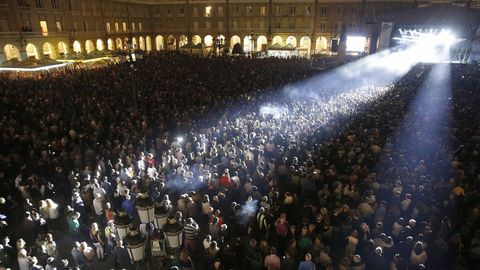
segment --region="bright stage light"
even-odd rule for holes
[[[367,40],[366,37],[360,36],[347,36],[346,45],[346,51],[353,52],[364,52]]]
[[[0,71],[12,71],[21,72],[19,71],[26,72],[33,72],[50,70],[51,69],[60,68],[64,67],[68,65],[68,63],[63,63],[59,64],[45,66],[37,67],[20,67],[16,68],[10,67],[0,67]]]

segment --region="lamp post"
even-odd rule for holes
[[[127,235],[128,234],[128,230],[132,225],[133,219],[129,217],[125,210],[124,211],[123,209],[118,211],[118,215],[116,215],[114,220],[114,224],[117,230],[118,235],[120,239],[124,239]]]
[[[224,37],[223,39],[220,33],[218,33],[216,37],[215,44],[215,46],[218,51],[218,55],[221,55],[222,50],[224,46]]]
[[[177,254],[177,252],[182,243],[183,237],[183,230],[184,230],[183,226],[179,220],[174,216],[169,216],[169,217],[166,224],[164,225],[163,230],[165,234],[170,248],[172,253]]]
[[[155,215],[155,202],[149,197],[148,192],[143,192],[145,193],[140,193],[138,197],[134,200],[134,205],[137,210],[140,220],[141,223],[145,224],[149,224],[154,221]]]
[[[255,35],[252,30],[252,32],[249,34],[250,44],[250,53],[252,58],[253,58],[255,51]]]
[[[135,228],[131,227],[127,235],[124,240],[124,242],[130,258],[133,263],[137,264],[137,268],[141,268],[139,263],[144,261],[145,257],[145,249],[146,237],[142,234]]]

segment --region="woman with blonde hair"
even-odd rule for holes
[[[49,199],[46,199],[46,202],[49,215],[50,224],[50,228],[53,230],[54,230],[58,229],[57,222],[59,215],[58,204],[56,204],[53,200]]]
[[[86,242],[82,242],[81,244],[80,242],[80,251],[82,252],[87,264],[91,266],[93,259],[95,255],[94,249],[90,247]]]
[[[30,270],[30,259],[28,255],[26,250],[22,248],[22,249],[19,250],[18,255],[17,261],[18,261],[19,270]]]
[[[99,230],[98,225],[97,223],[93,223],[91,227],[90,233],[90,237],[95,248],[97,256],[100,261],[104,259],[104,250],[103,245],[104,247],[104,242],[102,238],[101,234]]]

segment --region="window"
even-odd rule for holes
[[[307,16],[309,16],[311,12],[311,7],[309,6],[305,6],[305,9],[304,14]]]
[[[19,6],[27,6],[26,0],[17,0],[18,7]]]
[[[281,16],[281,6],[276,6],[275,8],[275,12],[276,16]]]
[[[89,27],[88,22],[84,21],[84,31],[87,32],[89,31]]]
[[[224,10],[223,6],[219,6],[218,9],[218,14],[219,14],[223,15],[224,11]]]
[[[327,13],[327,6],[322,6],[321,8],[321,12],[320,13],[324,15],[328,14]]]
[[[138,25],[139,31],[142,31],[142,24],[141,21]]]
[[[74,7],[73,0],[70,0],[68,1],[69,5],[69,10],[72,11]]]
[[[223,29],[224,27],[223,21],[218,21],[218,27],[219,29]]]
[[[232,28],[234,29],[238,28],[238,21],[237,20],[233,20],[232,23]]]
[[[247,29],[251,29],[251,22],[252,21],[248,20],[246,22],[246,27]]]
[[[43,20],[41,21],[40,22],[40,29],[43,36],[48,36],[48,29],[47,22]]]
[[[206,22],[206,27],[207,29],[211,29],[211,22],[207,21],[209,22]]]
[[[6,19],[0,19],[0,32],[9,32],[9,28],[8,23]]]
[[[304,24],[304,29],[310,29],[310,21],[306,21]]]
[[[43,0],[35,0],[35,4],[36,8],[44,8],[44,5]]]
[[[239,12],[239,7],[238,6],[234,6],[233,11],[234,14],[238,14]]]
[[[352,7],[351,11],[352,15],[357,15],[358,13],[358,7]]]
[[[119,32],[119,24],[117,23],[115,23],[115,32]]]
[[[355,22],[351,22],[349,25],[350,30],[351,29],[354,29],[356,26]]]
[[[59,8],[58,1],[59,0],[51,0],[51,2],[52,8],[57,9],[55,8]]]
[[[248,5],[250,6],[246,6],[246,12],[247,14],[251,14],[253,10],[252,6]]]
[[[171,12],[171,7],[167,7],[167,14],[169,14],[170,16]]]
[[[73,27],[75,32],[79,31],[78,30],[78,25],[76,21],[74,22],[73,23]]]
[[[326,22],[320,22],[320,30],[326,30]]]
[[[340,30],[341,28],[341,22],[336,22],[335,25],[335,30]]]
[[[212,13],[211,14],[212,8],[211,6],[206,6],[205,9],[205,17],[211,17]]]
[[[131,24],[131,30],[134,31],[135,31],[136,27],[135,28],[135,24],[133,21]]]
[[[275,28],[279,28],[277,29],[281,28],[281,21],[277,21],[275,24]]]
[[[127,26],[126,22],[123,22],[122,24],[122,28],[125,33],[127,30]]]
[[[289,29],[295,29],[295,23],[293,22],[289,22]]]
[[[263,16],[267,15],[266,14],[266,7],[265,6],[261,6],[260,9],[260,14]]]
[[[108,21],[106,24],[106,30],[109,34],[111,31],[110,23]]]
[[[343,8],[341,7],[343,6],[337,6],[336,9],[336,14],[338,15],[342,15]]]
[[[62,30],[62,25],[61,21],[56,21],[56,25],[57,31],[61,32]]]
[[[179,9],[179,13],[182,14],[184,14],[184,7],[180,7]]]
[[[291,15],[295,15],[296,13],[296,6],[292,5],[291,7],[290,5],[290,13]]]
[[[198,16],[198,7],[193,7],[193,16]]]
[[[196,20],[193,24],[193,28],[196,29],[200,28],[198,27],[198,23]]]

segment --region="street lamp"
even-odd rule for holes
[[[135,207],[137,210],[140,220],[141,223],[145,224],[149,224],[154,221],[155,213],[155,202],[149,197],[148,192],[143,192],[145,193],[140,193],[138,197],[135,199],[134,203]]]
[[[135,263],[143,261],[145,258],[145,249],[146,237],[142,234],[135,228],[131,227],[127,235],[124,240],[125,245],[129,255],[130,259]]]
[[[155,212],[154,210],[155,216],[154,225],[157,230],[161,230],[165,224],[166,224],[168,215],[172,207],[168,199],[166,199],[162,201],[157,201],[155,204]]]
[[[170,247],[171,248],[175,250],[176,250],[181,246],[183,238],[183,226],[175,216],[169,216],[167,223],[163,226],[163,230],[167,238],[168,243]]]
[[[125,210],[122,209],[118,211],[118,215],[115,216],[114,220],[114,224],[117,230],[118,235],[120,239],[122,239],[126,237],[128,232],[128,229],[132,226],[133,218],[129,217]]]
[[[255,40],[255,35],[252,30],[249,36],[250,42],[250,52],[253,59],[253,56],[255,52],[255,45],[254,47],[255,43],[254,44]]]
[[[218,55],[220,55],[222,51],[222,49],[224,46],[224,37],[223,39],[220,33],[218,33],[216,37],[215,46],[218,51]]]

